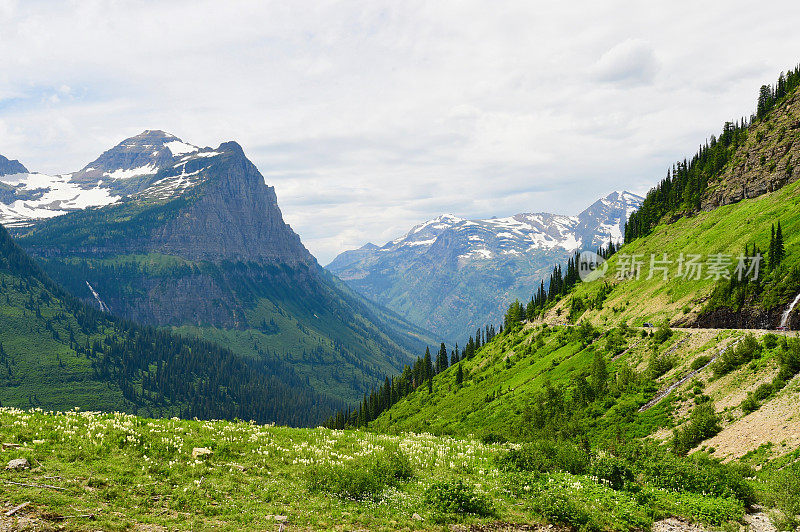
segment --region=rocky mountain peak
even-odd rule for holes
[[[0,176],[7,175],[11,175],[23,173],[28,173],[28,171],[24,165],[17,160],[10,160],[0,154]]]
[[[616,243],[622,242],[624,234],[625,224],[632,213],[641,206],[643,198],[635,194],[625,191],[615,191],[598,200],[578,215],[578,222],[574,230],[577,239],[583,242],[585,248],[594,249],[607,244],[610,240]]]
[[[316,264],[298,236],[283,219],[274,189],[266,184],[263,176],[235,141],[224,142],[217,148],[199,148],[161,130],[148,130],[115,145],[77,173],[52,176],[33,174],[24,182],[0,190],[0,221],[28,224],[36,219],[49,218],[88,207],[122,208],[141,213],[138,219],[126,216],[92,235],[94,248],[85,250],[96,254],[158,252],[177,255],[191,260],[228,261],[278,261],[289,264],[301,263]],[[116,239],[109,236],[124,231],[112,225],[118,223],[138,226],[124,228],[131,238]],[[63,224],[81,224],[80,218]],[[160,209],[160,215],[151,214],[151,209]],[[46,232],[46,222],[40,227]],[[33,233],[41,226],[36,223]],[[183,197],[183,202],[172,202]]]
[[[175,136],[160,130],[147,130],[139,134],[124,140],[101,155],[72,176],[74,182],[89,184],[95,184],[102,179],[114,181],[146,177],[155,175],[162,169],[169,166],[176,157],[199,151],[198,147],[184,142]]]
[[[210,177],[250,176],[254,180],[251,186],[263,185],[263,179],[236,142],[225,142],[218,148],[201,148],[183,141],[175,135],[159,130],[147,130],[119,143],[76,172],[56,175],[32,174],[15,161],[4,164],[6,171],[0,174],[0,224],[27,225],[38,219],[49,218],[88,207],[99,207],[130,199],[164,202],[182,195]],[[230,165],[238,162],[239,166],[247,171],[217,174],[213,168],[223,163]]]

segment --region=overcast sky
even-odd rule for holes
[[[53,173],[77,170],[116,143],[145,129],[163,129],[201,147],[236,139],[275,189],[285,217],[323,265],[340,252],[370,241],[381,244],[407,231],[412,225],[445,212],[473,218],[539,211],[573,214],[612,190],[647,191],[676,159],[691,155],[707,136],[718,133],[724,121],[753,112],[758,87],[800,61],[800,2],[738,1],[493,1],[237,2],[230,1],[108,2],[0,2],[0,154],[21,160],[30,170]]]

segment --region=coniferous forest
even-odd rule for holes
[[[0,285],[3,295],[0,305],[21,307],[32,317],[28,321],[39,326],[40,334],[63,344],[79,359],[87,361],[91,371],[89,378],[119,388],[125,400],[116,406],[121,410],[153,416],[175,416],[208,419],[232,418],[310,426],[341,405],[337,402],[306,389],[290,375],[275,376],[268,373],[269,369],[241,359],[219,344],[173,334],[167,330],[141,326],[99,311],[74,297],[52,282],[12,239],[4,228],[0,232]],[[9,345],[0,345],[0,381],[12,389],[22,376],[21,356]],[[43,390],[28,399],[36,407],[48,390]],[[59,357],[59,366],[65,365]]]
[[[676,216],[697,212],[700,208],[701,201],[711,178],[717,176],[730,160],[731,157],[747,138],[750,125],[762,119],[779,103],[796,89],[800,84],[800,65],[785,74],[781,74],[774,85],[763,85],[760,89],[755,113],[748,118],[743,117],[735,121],[725,123],[719,138],[712,136],[690,160],[684,159],[675,163],[663,180],[648,193],[640,209],[631,215],[627,224],[624,237],[625,244],[649,234],[658,222],[666,216]]]

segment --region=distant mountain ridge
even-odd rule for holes
[[[54,177],[25,173],[12,185],[14,195],[31,194],[32,199],[15,199],[0,206],[14,221],[13,230],[22,246],[39,261],[53,279],[89,304],[99,305],[98,298],[117,315],[148,325],[172,327],[181,333],[214,341],[249,359],[256,360],[280,374],[289,370],[317,391],[336,399],[353,400],[387,374],[393,374],[435,338],[355,293],[320,266],[282,216],[274,190],[235,142],[226,142],[215,148],[198,148],[167,133],[151,130],[122,141],[79,171]]]
[[[528,297],[555,264],[565,261],[577,249],[595,249],[611,241],[622,242],[626,220],[641,204],[642,198],[629,192],[614,192],[597,201],[575,217],[548,213],[524,213],[509,217],[480,220],[469,220],[447,214],[417,225],[405,235],[382,246],[370,243],[357,250],[346,251],[335,258],[327,267],[357,291],[397,312],[417,325],[430,329],[446,338],[462,338],[473,329],[490,322],[499,322],[509,301],[517,297]]]
[[[19,161],[15,160],[10,160],[0,154],[0,176],[7,175],[11,175],[23,173],[27,173],[29,171]]]

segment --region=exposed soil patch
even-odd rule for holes
[[[653,523],[652,532],[705,532],[707,529],[699,525],[677,518],[668,518],[657,522]]]
[[[747,453],[756,449],[765,442],[772,442],[777,446],[776,450],[781,454],[788,452],[800,446],[800,376],[796,376],[787,385],[778,396],[765,404],[758,410],[728,425],[717,435],[703,442],[704,446],[715,449],[714,456],[728,460],[739,458]]]
[[[499,522],[484,524],[467,526],[463,525],[455,525],[451,526],[451,530],[461,532],[471,531],[472,532],[506,532],[529,531],[556,532],[567,532],[572,530],[570,527],[561,525],[533,524],[523,524]]]

